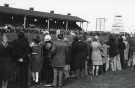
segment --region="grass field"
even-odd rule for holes
[[[114,72],[116,73],[112,72],[108,72],[97,77],[93,78],[93,80],[90,80],[89,77],[83,78],[85,79],[75,80],[70,80],[66,82],[64,87],[62,88],[135,88],[135,70],[133,69],[127,69],[127,70],[119,72]],[[49,88],[47,87],[43,87],[42,85],[38,87],[38,88]],[[31,87],[33,88],[37,88],[37,87]]]

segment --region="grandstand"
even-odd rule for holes
[[[52,31],[56,31],[57,29],[69,31],[70,30],[82,30],[81,25],[77,25],[77,22],[80,22],[82,24],[87,21],[83,19],[76,16],[70,16],[72,15],[68,13],[67,15],[55,14],[54,11],[46,12],[34,11],[34,8],[29,8],[29,10],[24,9],[14,8],[11,7],[7,4],[3,5],[5,6],[0,6],[0,27],[1,31],[3,29],[10,29],[10,32],[13,31],[23,30],[28,31],[36,31],[36,32],[44,30]]]

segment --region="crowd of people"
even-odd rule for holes
[[[100,41],[100,36],[96,35],[92,37],[85,37],[85,35],[72,33],[72,41],[69,41],[69,39],[65,37],[62,33],[57,34],[56,39],[57,40],[53,40],[48,31],[44,34],[44,38],[43,40],[38,35],[33,38],[32,41],[28,41],[23,32],[18,32],[17,35],[18,38],[13,41],[8,42],[8,38],[6,34],[5,33],[1,33],[0,50],[0,79],[2,86],[2,88],[7,88],[8,84],[8,82],[11,78],[15,77],[15,85],[19,88],[29,88],[30,84],[35,86],[45,82],[45,86],[52,86],[55,88],[62,88],[64,84],[64,80],[72,79],[72,78],[76,79],[80,79],[86,77],[90,77],[91,79],[94,77],[104,73],[105,72],[110,71],[117,72],[115,71],[120,71],[134,65],[134,50],[131,42],[129,36],[114,35],[110,35],[108,40]]]

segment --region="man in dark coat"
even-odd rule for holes
[[[13,45],[14,51],[13,52],[14,60],[16,64],[17,69],[16,74],[17,77],[16,78],[17,84],[20,86],[18,87],[24,88],[28,88],[28,72],[29,58],[28,56],[31,52],[31,48],[30,50],[29,44],[26,38],[25,37],[24,33],[23,32],[19,32],[17,35],[18,37],[19,38],[13,41]]]
[[[68,47],[67,43],[63,40],[63,36],[64,35],[60,34],[59,33],[57,41],[54,42],[55,48],[53,55],[52,63],[54,75],[53,84],[55,86],[59,85],[58,86],[58,88],[61,88],[63,85],[63,78],[64,68],[67,64],[66,60],[67,62],[66,58],[67,60],[68,51]]]
[[[88,50],[87,45],[83,40],[82,36],[80,36],[80,38],[75,40],[72,44],[71,54],[72,60],[71,59],[72,62],[71,67],[74,72],[75,70],[75,73],[77,77],[78,78],[79,78],[84,75],[85,63],[86,60],[88,55]]]
[[[109,57],[112,58],[116,56],[118,52],[118,48],[116,42],[115,43],[116,39],[114,35],[110,35],[109,38],[109,42],[108,40],[107,45],[109,45]]]
[[[124,51],[125,47],[126,48],[122,38],[121,36],[119,39],[119,46],[118,47],[120,55],[120,60],[122,69],[125,69],[125,64]]]
[[[43,66],[41,72],[41,79],[42,81],[46,81],[47,85],[48,83],[52,83],[53,79],[53,70],[51,62],[52,58],[53,44],[53,42],[49,40],[50,41],[45,41],[44,45],[42,46],[43,54]]]
[[[109,38],[109,42],[108,40],[107,45],[109,45],[109,50],[108,54],[109,52],[110,63],[110,67],[112,71],[116,71],[117,70],[116,65],[116,56],[119,54],[118,45],[116,41],[116,36],[114,35],[110,35]]]

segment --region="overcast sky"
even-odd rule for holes
[[[54,13],[65,14],[70,13],[74,16],[77,16],[82,18],[90,22],[89,25],[88,29],[91,30],[95,30],[96,22],[96,18],[102,17],[103,19],[105,16],[106,20],[106,30],[110,30],[113,23],[114,16],[119,14],[123,16],[123,21],[122,21],[124,26],[127,31],[135,29],[135,24],[134,22],[135,18],[135,14],[134,10],[135,6],[135,0],[0,0],[0,4],[2,7],[4,3],[6,3],[10,4],[11,7],[26,9],[29,9],[29,7],[34,7],[34,9],[39,11],[50,12],[48,11],[53,10],[56,12]]]

